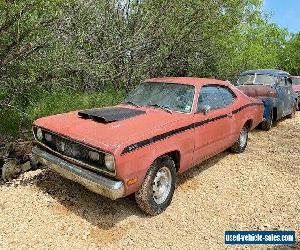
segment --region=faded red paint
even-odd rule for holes
[[[268,96],[272,97],[276,97],[276,92],[271,86],[265,85],[256,85],[258,86],[253,85],[249,86],[243,85],[242,86],[238,86],[239,89],[247,95],[251,97],[259,97],[264,96],[264,97]]]
[[[147,82],[158,82],[177,83],[194,85],[196,90],[194,99],[192,113],[186,114],[177,112],[169,113],[162,110],[148,107],[134,108],[133,106],[121,104],[117,106],[145,110],[147,114],[134,117],[126,120],[105,124],[90,120],[81,119],[76,112],[56,115],[39,119],[33,125],[41,127],[91,146],[111,153],[115,156],[116,168],[116,178],[123,181],[125,186],[125,195],[128,195],[138,190],[144,179],[146,172],[155,159],[164,154],[175,151],[179,152],[180,156],[179,169],[180,173],[208,158],[221,152],[230,147],[238,139],[240,131],[247,121],[251,120],[251,129],[255,128],[262,120],[263,112],[263,105],[259,105],[249,106],[235,113],[231,113],[246,105],[256,103],[263,104],[256,99],[247,96],[228,82],[214,79],[194,78],[158,78],[145,81]],[[229,87],[237,96],[236,100],[229,106],[225,108],[211,111],[206,115],[200,113],[196,114],[198,96],[202,86],[209,84],[217,84]],[[125,147],[163,133],[195,123],[210,119],[225,114],[230,116],[205,124],[205,125],[187,130],[128,153],[121,154]],[[127,181],[137,178],[137,182],[132,185],[127,185]]]
[[[300,92],[300,85],[295,85],[295,83],[293,86],[293,90],[296,92]],[[292,76],[292,78],[299,78],[300,80],[300,76]]]

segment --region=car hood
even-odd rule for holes
[[[130,107],[134,111],[144,111],[138,115],[124,119],[115,121],[105,122],[101,120],[87,118],[80,116],[80,111],[77,111],[40,118],[33,123],[35,125],[85,144],[110,152],[114,152],[121,148],[121,149],[133,142],[137,141],[146,135],[152,136],[157,134],[159,130],[164,130],[164,127],[182,119],[188,115],[175,112],[171,113],[158,109],[146,108],[137,109]]]
[[[253,97],[269,96],[272,97],[276,96],[276,91],[271,87],[273,86],[265,85],[243,85],[241,86],[237,86],[238,90],[239,89],[248,96]]]

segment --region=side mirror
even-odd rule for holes
[[[208,114],[211,109],[212,108],[208,105],[204,105],[203,109],[202,110],[203,114],[206,115]]]

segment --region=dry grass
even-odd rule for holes
[[[31,248],[42,249],[89,249],[99,248],[116,249],[133,247],[137,249],[145,248],[204,249],[222,249],[231,247],[223,245],[224,240],[223,235],[225,230],[295,230],[299,238],[300,229],[300,112],[295,119],[282,121],[269,132],[256,130],[251,134],[248,147],[245,153],[238,155],[223,153],[180,176],[178,186],[172,204],[162,215],[155,217],[144,216],[135,205],[134,199],[130,197],[116,201],[111,201],[86,190],[79,185],[50,172],[43,170],[27,173],[10,184],[0,184],[0,249],[27,249]],[[284,247],[268,246],[273,249],[288,249]]]

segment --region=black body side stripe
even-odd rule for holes
[[[196,127],[199,127],[214,121],[222,119],[227,117],[227,114],[223,115],[221,115],[213,118],[201,121],[179,128],[163,133],[164,134],[157,135],[148,139],[135,143],[124,148],[124,149],[121,154],[125,154],[134,151],[138,149],[154,143],[158,141],[163,140],[171,136],[178,134]],[[252,106],[263,105],[262,103],[252,103],[243,106],[233,111],[232,110],[232,114],[235,114],[239,112],[248,107]]]
[[[253,106],[261,106],[259,105],[263,106],[265,104],[261,103],[252,103],[245,105],[231,112],[234,114],[238,113],[239,112],[248,107]]]

